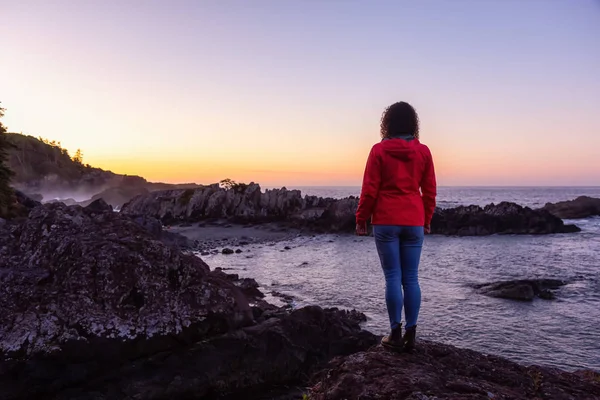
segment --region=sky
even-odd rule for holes
[[[448,186],[505,185],[600,185],[600,0],[425,0],[421,1],[345,0],[199,0],[195,1],[117,0],[0,0],[0,100],[7,113],[2,122],[12,131],[59,141],[72,153],[82,148],[85,162],[120,173],[141,175],[152,181],[212,183],[225,178],[268,185],[360,185],[369,148],[379,140],[379,121],[384,108],[397,101],[407,101],[417,109],[421,120],[421,139],[433,152],[439,184]]]

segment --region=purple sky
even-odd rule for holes
[[[4,122],[12,130],[60,141],[72,152],[81,147],[86,162],[124,173],[140,174],[152,180],[211,182],[227,177],[243,181],[255,180],[267,185],[332,184],[359,185],[369,147],[378,140],[379,117],[385,106],[402,99],[416,106],[422,121],[422,140],[432,148],[441,185],[600,185],[600,2],[591,0],[469,1],[264,1],[26,1],[0,0],[0,100],[7,111]]]

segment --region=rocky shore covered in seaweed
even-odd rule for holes
[[[360,328],[365,316],[357,312],[310,306],[295,310],[277,307],[266,302],[256,282],[210,268],[199,258],[184,253],[158,231],[158,226],[126,214],[112,212],[104,202],[97,202],[85,208],[60,204],[33,205],[28,218],[6,221],[0,227],[0,279],[3,289],[0,293],[0,398],[108,399],[235,398],[299,398],[304,394],[316,399],[393,398],[407,399],[460,398],[548,398],[600,398],[599,375],[593,372],[569,373],[541,367],[525,367],[499,358],[436,343],[423,342],[415,354],[398,355],[382,351],[377,345],[379,338]]]

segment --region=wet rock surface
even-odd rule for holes
[[[474,288],[481,294],[492,297],[524,301],[531,301],[537,297],[543,299],[550,300],[555,299],[555,290],[567,284],[567,282],[553,279],[532,279],[528,280],[521,280],[505,281],[482,284],[474,285]]]
[[[573,200],[555,203],[547,203],[543,209],[560,218],[567,219],[576,219],[585,218],[593,216],[600,216],[600,199],[587,196],[581,196]]]
[[[433,342],[420,341],[417,348],[413,353],[403,354],[394,353],[379,347],[345,357],[336,358],[320,373],[314,377],[310,398],[316,400],[326,400],[359,399],[364,400],[387,399],[524,399],[600,399],[600,375],[591,371],[579,373],[569,373],[548,368],[523,366],[504,359]]]
[[[278,222],[283,229],[288,228],[304,229],[319,233],[340,232],[353,232],[355,228],[355,213],[358,203],[358,198],[352,197],[341,199],[321,198],[313,196],[302,196],[299,190],[274,189],[262,192],[258,184],[250,184],[227,190],[214,185],[192,190],[175,190],[156,192],[137,197],[123,206],[122,212],[127,214],[146,215],[159,219],[165,223],[197,222],[214,219],[223,219],[238,223],[260,224]],[[432,220],[432,233],[436,234],[466,236],[475,236],[497,234],[542,234],[578,232],[580,229],[573,225],[565,225],[561,219],[544,210],[535,210],[512,203],[504,202],[496,205],[492,204],[483,208],[478,206],[463,206],[451,209],[437,209]]]

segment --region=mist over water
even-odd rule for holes
[[[583,229],[582,233],[539,236],[496,236],[456,238],[430,235],[425,242],[420,270],[420,280],[423,296],[419,327],[421,337],[498,355],[526,364],[539,364],[571,370],[582,368],[600,369],[600,218],[572,221]],[[245,253],[233,256],[213,255],[202,258],[212,267],[232,268],[232,272],[256,279],[266,292],[274,290],[295,296],[297,305],[317,304],[332,307],[355,308],[369,316],[365,328],[381,335],[388,330],[388,322],[384,299],[384,281],[373,239],[369,237],[361,238],[349,235],[321,235],[313,237],[301,237],[289,242],[248,247]],[[440,188],[440,203],[485,204],[507,200],[538,208],[547,202],[571,199],[580,195],[600,196],[600,188],[516,188],[512,189],[474,188]],[[530,303],[491,298],[475,293],[471,284],[525,278],[556,278],[570,282],[556,292],[557,300],[551,301],[537,299]],[[307,193],[323,195],[327,190],[333,198],[340,188],[319,188]],[[284,246],[291,246],[291,250],[283,251]]]

